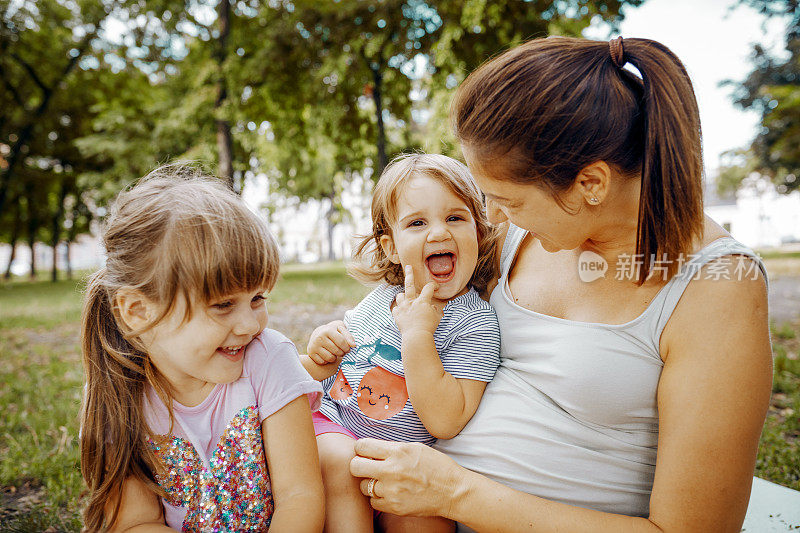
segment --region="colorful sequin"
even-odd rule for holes
[[[263,531],[268,528],[274,508],[269,478],[264,454],[257,406],[250,406],[239,411],[226,428],[209,462],[211,468],[206,468],[192,444],[184,439],[176,437],[165,437],[161,442],[149,441],[165,468],[165,472],[155,477],[167,495],[166,501],[173,505],[187,508],[187,513],[182,526],[183,532]]]

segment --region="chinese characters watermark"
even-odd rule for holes
[[[702,279],[713,280],[757,280],[760,273],[758,262],[751,257],[739,255],[720,257],[701,265],[698,254],[681,254],[675,259],[669,259],[663,254],[659,257],[652,253],[650,257],[650,268],[647,279],[660,279],[668,282],[670,266],[674,264],[677,275],[687,276],[692,280]],[[592,282],[605,277],[609,267],[607,259],[592,251],[585,251],[580,254],[578,261],[578,277],[584,282]],[[614,281],[638,281],[640,273],[645,265],[645,254],[620,254],[614,266]]]

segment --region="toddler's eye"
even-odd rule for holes
[[[230,308],[233,305],[231,301],[225,301],[223,302],[217,303],[212,305],[212,307],[216,309],[223,310]]]
[[[252,300],[253,303],[259,303],[266,300],[267,299],[266,295],[259,294],[259,295],[254,296]]]
[[[417,227],[423,225],[423,222],[420,220],[416,220],[411,222],[408,224],[408,227]]]
[[[453,215],[447,218],[447,220],[448,222],[453,221],[459,221],[464,220],[464,217],[463,217],[459,215]]]

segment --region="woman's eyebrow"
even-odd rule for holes
[[[512,201],[511,200],[507,198],[484,192],[484,196],[489,199],[493,201],[496,201],[508,203]]]

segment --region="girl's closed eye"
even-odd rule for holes
[[[265,294],[258,294],[252,298],[252,303],[259,304],[266,301],[267,299],[267,295]]]

